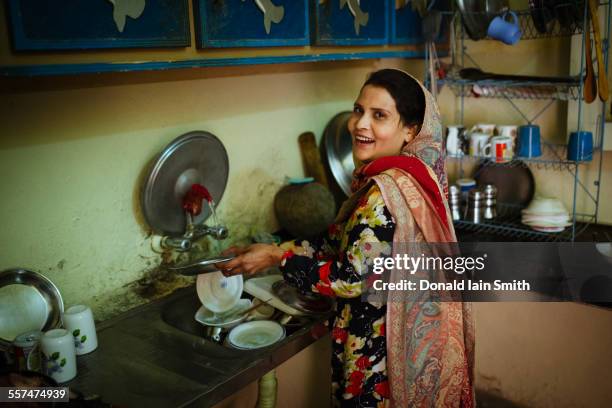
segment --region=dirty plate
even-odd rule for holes
[[[196,283],[197,294],[202,304],[209,310],[215,313],[222,313],[227,312],[236,306],[240,299],[243,292],[243,280],[242,275],[237,275],[229,277],[225,276],[220,272],[211,273],[198,275]]]
[[[230,345],[238,349],[249,350],[261,348],[269,346],[281,340],[285,337],[285,329],[278,322],[267,320],[262,320],[243,323],[233,328],[228,335],[228,340]]]

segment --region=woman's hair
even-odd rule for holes
[[[405,125],[411,126],[416,125],[418,131],[424,120],[425,108],[425,96],[420,84],[413,78],[409,75],[399,70],[393,69],[381,69],[370,74],[363,87],[370,85],[383,88],[391,95],[394,100],[402,122]]]

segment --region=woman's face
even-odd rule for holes
[[[386,156],[399,155],[403,145],[414,138],[416,130],[416,126],[405,126],[402,122],[393,97],[384,88],[366,84],[362,89],[358,98],[354,105],[353,112],[348,122],[348,129],[352,137],[352,149],[354,158],[364,163]]]

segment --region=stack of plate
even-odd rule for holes
[[[554,233],[563,231],[566,227],[571,225],[569,214],[561,201],[555,198],[536,197],[529,205],[526,209],[522,210],[522,223],[529,226],[536,231]]]

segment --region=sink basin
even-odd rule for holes
[[[183,332],[197,337],[202,342],[206,343],[207,346],[224,350],[224,354],[240,356],[246,353],[253,353],[267,348],[252,350],[239,350],[223,343],[216,343],[208,338],[207,327],[201,324],[195,320],[194,316],[201,304],[194,290],[183,296],[172,300],[165,304],[161,312],[162,320],[167,324]],[[304,317],[294,317],[285,325],[286,335],[285,339],[278,343],[287,342],[292,336],[303,332],[312,320]],[[280,313],[275,313],[276,317]],[[226,333],[224,331],[224,338]]]

